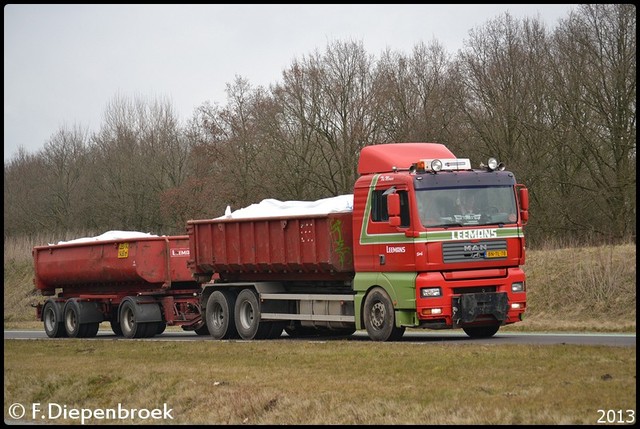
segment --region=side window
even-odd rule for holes
[[[383,194],[386,190],[378,190],[373,192],[371,216],[372,221],[377,222],[385,222],[389,219],[387,207],[387,198]],[[400,197],[401,215],[400,213],[401,221],[401,227],[409,227],[410,225],[408,191],[397,191]]]

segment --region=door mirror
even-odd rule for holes
[[[529,200],[528,189],[522,185],[518,190],[519,196],[520,212],[522,223],[525,224],[528,222],[529,215],[528,211],[529,207]]]
[[[399,216],[400,214],[400,199],[399,194],[395,193],[387,195],[387,208],[389,217],[395,216]]]
[[[395,193],[387,194],[387,208],[389,219],[389,224],[392,226],[400,226],[401,222],[400,213],[400,198],[399,194]]]

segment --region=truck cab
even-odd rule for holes
[[[526,305],[525,275],[520,267],[525,261],[525,243],[523,227],[528,219],[528,192],[503,165],[492,159],[478,169],[473,169],[469,160],[458,158],[443,145],[435,143],[397,143],[364,147],[362,151],[358,168],[360,176],[355,185],[353,219],[355,307],[361,309],[356,328],[366,327],[372,339],[376,337],[375,326],[380,326],[379,339],[401,335],[406,326],[436,329],[462,328],[470,337],[487,337],[496,333],[500,326],[521,321]],[[366,301],[374,289],[378,289],[379,305]],[[383,319],[388,319],[393,312],[393,327],[389,328]]]

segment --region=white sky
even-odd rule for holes
[[[61,127],[78,125],[91,131],[99,130],[106,105],[116,96],[169,99],[183,123],[204,101],[226,105],[225,87],[238,75],[248,79],[252,85],[265,87],[280,82],[282,71],[288,68],[292,61],[310,55],[317,49],[323,52],[328,43],[336,41],[361,41],[366,51],[377,58],[386,47],[409,54],[417,43],[438,40],[451,55],[461,49],[470,31],[507,12],[516,18],[541,18],[550,29],[578,6],[566,4],[433,4],[365,5],[343,4],[287,5],[224,4],[88,5],[9,4],[4,6],[4,160],[10,159],[22,145],[30,154],[38,151]]]

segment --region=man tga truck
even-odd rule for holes
[[[471,338],[490,337],[502,326],[522,320],[526,305],[525,274],[520,267],[525,261],[524,227],[528,218],[528,192],[503,165],[492,158],[479,169],[472,169],[469,159],[459,159],[443,145],[434,143],[398,143],[367,146],[361,152],[351,211],[289,216],[226,217],[187,221],[190,250],[188,265],[196,281],[202,284],[201,304],[209,332],[215,338],[261,339],[279,337],[284,329],[290,336],[303,336],[319,331],[325,334],[350,334],[364,328],[373,341],[399,340],[406,328],[461,329]]]

